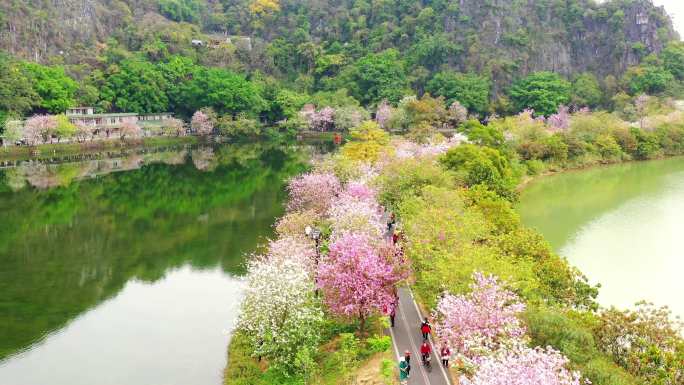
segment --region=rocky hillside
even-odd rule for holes
[[[620,73],[649,53],[659,52],[667,41],[677,37],[665,9],[653,5],[650,0],[616,0],[599,4],[590,0],[326,0],[132,0],[2,0],[0,4],[0,49],[29,60],[47,62],[55,55],[63,55],[67,64],[86,60],[114,38],[131,50],[137,50],[149,40],[160,39],[169,45],[190,45],[193,38],[202,39],[202,33],[225,33],[251,37],[262,50],[290,49],[291,61],[300,57],[297,63],[284,63],[275,56],[272,64],[245,60],[248,67],[281,72],[306,72],[308,51],[325,50],[341,44],[352,56],[393,47],[412,57],[413,64],[431,71],[444,65],[463,71],[489,72],[494,80],[508,81],[511,76],[541,70],[552,70],[565,75],[586,71],[602,75]]]

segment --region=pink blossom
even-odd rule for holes
[[[332,231],[333,229],[332,239],[338,239],[344,234],[349,233],[362,234],[372,238],[382,238],[385,230],[385,225],[382,220],[382,211],[380,206],[374,198],[370,199],[359,198],[352,195],[343,193],[340,197],[333,202],[328,214],[330,218]]]
[[[376,121],[381,128],[385,128],[387,124],[391,118],[393,113],[393,109],[385,99],[378,106],[376,111],[376,115],[375,117]]]
[[[58,124],[56,116],[51,115],[36,115],[26,120],[24,127],[24,136],[30,145],[34,145],[40,142],[46,142],[52,135]]]
[[[518,351],[508,351],[496,357],[487,357],[480,364],[474,376],[470,379],[462,375],[460,381],[461,385],[509,385],[513,384],[520,385],[580,385],[581,381],[580,374],[575,371],[569,371],[567,367],[569,360],[557,351],[549,347],[545,349],[538,348],[534,349],[524,348]]]
[[[293,260],[301,266],[306,267],[309,272],[313,273],[315,266],[316,251],[315,246],[311,240],[303,237],[291,236],[286,236],[273,241],[269,242],[268,251],[266,258],[271,259],[283,260],[288,259]]]
[[[357,199],[364,200],[375,200],[376,195],[376,191],[370,188],[365,184],[360,182],[354,181],[350,181],[346,186],[343,192],[344,195],[347,195]]]
[[[329,254],[322,260],[318,270],[318,287],[323,291],[325,303],[335,315],[359,317],[363,323],[366,318],[374,313],[381,312],[393,305],[395,298],[395,285],[406,276],[396,269],[393,263],[382,256],[369,238],[363,235],[348,233],[331,244]]]
[[[142,131],[140,127],[137,122],[137,118],[125,118],[122,123],[120,129],[120,135],[121,139],[125,139],[127,137],[137,137],[141,135]]]
[[[208,115],[201,111],[196,111],[193,115],[191,121],[191,128],[196,131],[200,135],[207,135],[211,134],[214,128],[213,123]]]
[[[564,105],[560,105],[557,113],[549,116],[547,120],[547,123],[549,127],[549,130],[553,132],[564,131],[568,129],[570,125],[570,117],[569,108]]]
[[[446,341],[458,352],[470,359],[477,359],[481,356],[489,355],[502,348],[521,345],[525,329],[516,315],[524,311],[525,306],[514,293],[502,287],[495,276],[485,276],[481,273],[477,272],[473,274],[474,283],[470,286],[472,290],[468,295],[455,295],[447,294],[440,299],[434,312],[436,333],[441,340]]]
[[[341,189],[339,181],[332,173],[308,173],[295,178],[291,180],[288,186],[288,190],[290,198],[288,209],[292,211],[311,209],[320,214],[325,213],[330,206],[333,199],[339,194]]]

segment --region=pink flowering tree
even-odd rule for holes
[[[299,236],[290,236],[282,237],[269,243],[267,257],[273,260],[283,260],[290,259],[295,260],[309,272],[313,279],[313,275],[315,268],[315,259],[317,254],[313,241],[304,237],[303,233]]]
[[[342,196],[349,196],[357,199],[364,200],[375,200],[377,194],[375,190],[369,187],[364,183],[357,181],[350,181],[345,187],[344,191],[342,192]]]
[[[193,115],[191,121],[191,128],[196,131],[200,135],[209,135],[213,132],[214,126],[212,121],[209,116],[202,111],[196,111]]]
[[[162,128],[162,132],[168,135],[182,136],[184,133],[184,124],[182,120],[175,118],[168,118],[161,121]]]
[[[341,189],[340,183],[336,176],[330,173],[307,173],[292,179],[288,185],[288,189],[290,200],[288,206],[288,210],[295,211],[311,209],[320,215],[324,214],[328,209],[332,203],[333,199],[338,195]]]
[[[333,240],[338,239],[344,234],[349,233],[362,234],[373,239],[378,239],[382,238],[385,231],[385,225],[382,220],[382,210],[380,206],[374,198],[362,197],[358,197],[345,192],[332,204],[328,213],[331,224]],[[368,194],[355,188],[354,193]]]
[[[564,105],[560,105],[557,113],[549,116],[547,120],[547,124],[550,131],[554,132],[565,131],[569,128],[570,124],[570,117],[569,108]]]
[[[315,112],[311,115],[310,122],[312,129],[320,131],[327,131],[332,130],[335,124],[335,109],[331,107],[327,106]]]
[[[442,341],[446,341],[459,353],[476,362],[482,357],[490,355],[501,349],[511,349],[522,345],[525,329],[518,317],[525,307],[516,294],[504,288],[495,276],[486,276],[476,271],[473,275],[474,282],[470,286],[472,291],[465,295],[456,295],[446,294],[440,299],[434,312],[436,334]]]
[[[78,142],[85,142],[88,138],[93,136],[95,128],[94,126],[88,125],[80,121],[78,121],[74,124],[76,128],[75,135]]]
[[[375,119],[379,126],[384,129],[387,125],[391,118],[393,113],[393,109],[391,105],[386,101],[388,100],[383,100],[377,107]]]
[[[369,316],[392,306],[395,298],[395,285],[405,277],[386,256],[381,254],[378,249],[366,235],[347,233],[330,245],[328,255],[322,259],[318,269],[318,280],[317,285],[322,291],[324,295],[324,300],[332,313],[339,316],[356,317],[360,320],[360,330],[364,330],[365,322]]]
[[[448,117],[450,122],[453,127],[456,127],[467,120],[468,116],[468,112],[466,108],[457,101],[455,101],[449,106],[448,113]]]
[[[582,383],[579,372],[567,370],[569,360],[557,351],[549,347],[545,349],[538,348],[534,349],[524,348],[519,351],[508,351],[496,357],[488,357],[483,360],[472,378],[463,376],[459,379],[461,385],[578,385]]]
[[[120,138],[123,140],[127,138],[134,138],[138,137],[142,135],[142,129],[138,124],[136,118],[127,118],[123,120],[123,121],[119,130],[120,134]]]
[[[50,139],[58,126],[58,122],[56,117],[52,115],[36,115],[26,120],[24,127],[24,135],[30,146],[41,142],[45,143]]]

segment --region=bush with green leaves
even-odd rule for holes
[[[483,185],[499,194],[499,195],[511,200],[515,200],[517,195],[515,189],[517,182],[510,164],[509,160],[505,157],[496,149],[468,144],[457,146],[447,152],[440,160],[441,164],[446,168],[462,175],[466,186],[470,186]]]
[[[556,73],[552,72],[535,72],[520,80],[514,83],[509,92],[511,99],[519,112],[525,109],[532,109],[537,114],[548,116],[555,113],[560,105],[567,105],[570,101],[571,84]]]

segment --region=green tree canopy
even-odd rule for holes
[[[22,115],[28,112],[40,101],[40,97],[33,89],[30,80],[21,69],[19,64],[11,59],[6,55],[0,53],[0,122],[4,123],[6,115]]]
[[[39,107],[52,113],[63,113],[66,109],[75,105],[75,94],[78,89],[78,85],[75,81],[65,74],[64,68],[60,66],[49,67],[34,63],[23,63],[23,68],[35,91],[40,97]]]
[[[101,98],[109,102],[114,109],[121,111],[141,113],[148,113],[166,111],[169,107],[169,102],[166,91],[167,82],[158,67],[147,61],[140,59],[128,59],[123,61],[118,65],[112,65],[109,69],[109,75],[101,92]]]
[[[516,109],[520,111],[529,108],[533,109],[536,113],[548,116],[555,113],[561,104],[568,104],[570,100],[570,96],[571,84],[555,72],[535,72],[520,80],[514,83],[510,90],[510,95]]]
[[[625,75],[624,80],[630,93],[634,95],[643,93],[652,94],[657,94],[663,92],[674,83],[674,76],[668,71],[662,67],[653,65],[647,65],[630,68]]]
[[[680,41],[673,41],[662,51],[660,56],[663,61],[664,66],[669,72],[680,80],[684,80],[684,43]]]
[[[389,49],[379,53],[366,55],[350,67],[348,67],[342,77],[342,82],[349,82],[351,94],[354,98],[365,104],[372,104],[377,103],[384,99],[394,103],[398,102],[406,92],[408,85],[405,65],[397,50],[393,49]]]
[[[486,112],[488,107],[491,84],[488,78],[474,74],[466,74],[447,71],[437,73],[428,83],[426,90],[436,96],[443,96],[448,104],[458,101],[460,103],[470,111],[481,113]]]
[[[577,106],[595,107],[601,102],[603,96],[598,81],[594,75],[590,73],[583,73],[576,78],[572,85],[572,103]]]

